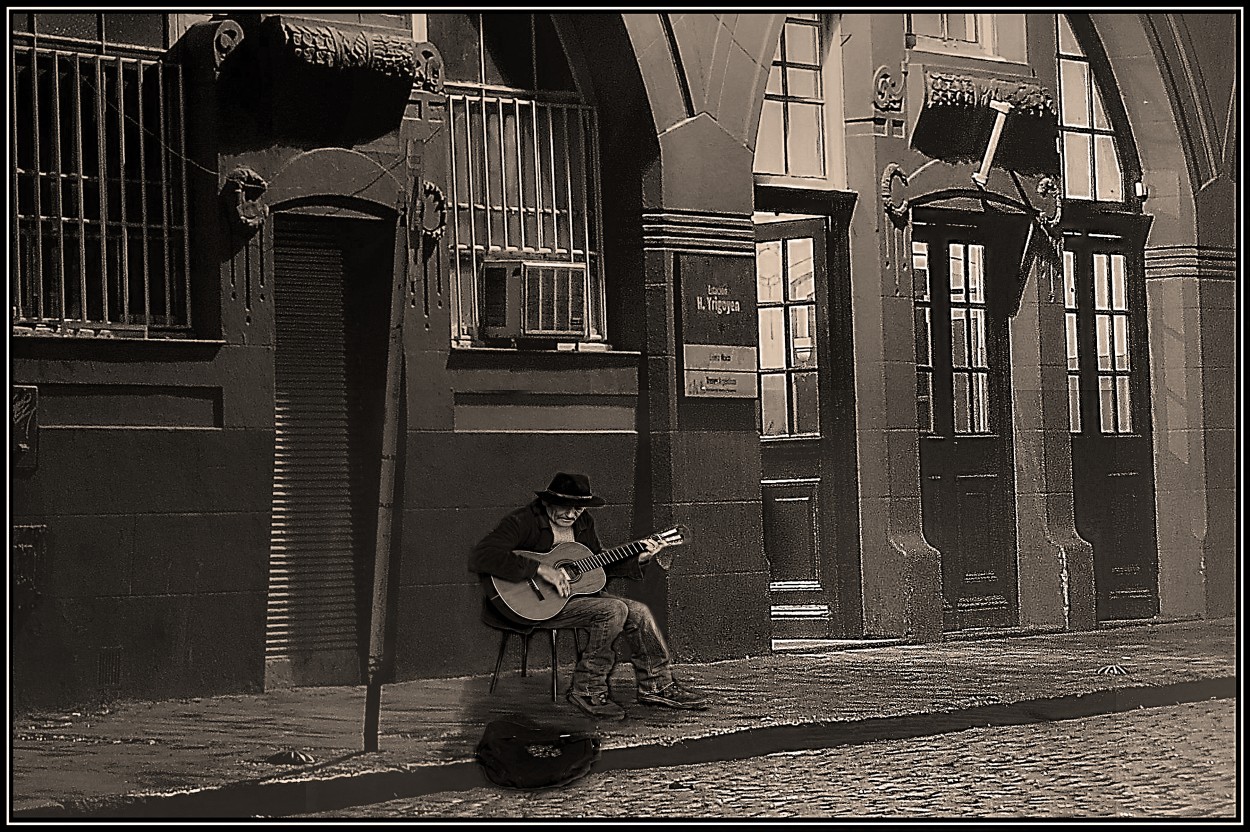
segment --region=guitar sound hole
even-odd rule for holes
[[[579,569],[572,563],[561,566],[561,568],[570,582],[574,582],[580,577],[581,573]]]

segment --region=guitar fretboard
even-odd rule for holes
[[[611,563],[639,554],[645,550],[644,543],[640,540],[630,542],[582,559],[571,562],[581,571],[586,571],[604,566]]]

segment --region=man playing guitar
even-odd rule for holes
[[[613,643],[622,635],[630,648],[638,689],[639,704],[699,711],[707,708],[704,698],[672,678],[669,649],[647,604],[601,592],[576,596],[565,569],[525,556],[525,552],[546,553],[560,543],[576,542],[598,555],[602,550],[592,517],[585,509],[604,505],[604,500],[592,493],[587,475],[557,472],[547,489],[536,493],[536,499],[505,516],[472,550],[468,567],[490,585],[490,575],[508,582],[533,582],[534,587],[550,587],[567,601],[560,612],[542,622],[545,627],[587,629],[590,638],[575,668],[567,698],[577,709],[594,718],[619,720],[625,718],[624,708],[609,697],[608,677],[616,661]],[[663,546],[655,540],[643,539],[637,555],[604,567],[607,574],[640,580],[645,566]]]

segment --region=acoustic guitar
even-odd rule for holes
[[[649,539],[661,543],[661,549],[686,544],[690,539],[688,528],[679,526],[595,554],[582,544],[574,542],[561,543],[545,554],[518,550],[514,552],[562,570],[568,579],[571,592],[568,597],[561,597],[555,587],[537,576],[518,582],[505,580],[495,576],[483,575],[483,584],[488,599],[503,616],[522,623],[538,623],[549,619],[561,612],[571,596],[595,594],[606,586],[607,577],[604,566],[637,555],[645,550],[644,541]]]

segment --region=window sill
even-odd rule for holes
[[[640,352],[613,349],[609,345],[592,343],[588,344],[578,343],[564,348],[513,346],[496,346],[483,344],[454,342],[450,346],[452,353],[514,354],[529,355],[555,354],[564,355],[602,355],[641,356]]]
[[[937,49],[918,45],[908,50],[910,62],[923,64],[930,63],[948,64],[951,58],[963,63],[980,63],[999,70],[1006,68],[1013,72],[1028,75],[1033,74],[1027,59],[1020,59],[1005,57],[984,52],[961,51],[954,49]]]
[[[214,339],[106,337],[71,336],[39,333],[12,336],[9,341],[11,357],[22,359],[94,360],[104,357],[119,357],[126,356],[157,360],[163,357],[198,360],[210,357],[218,353],[229,342]]]

